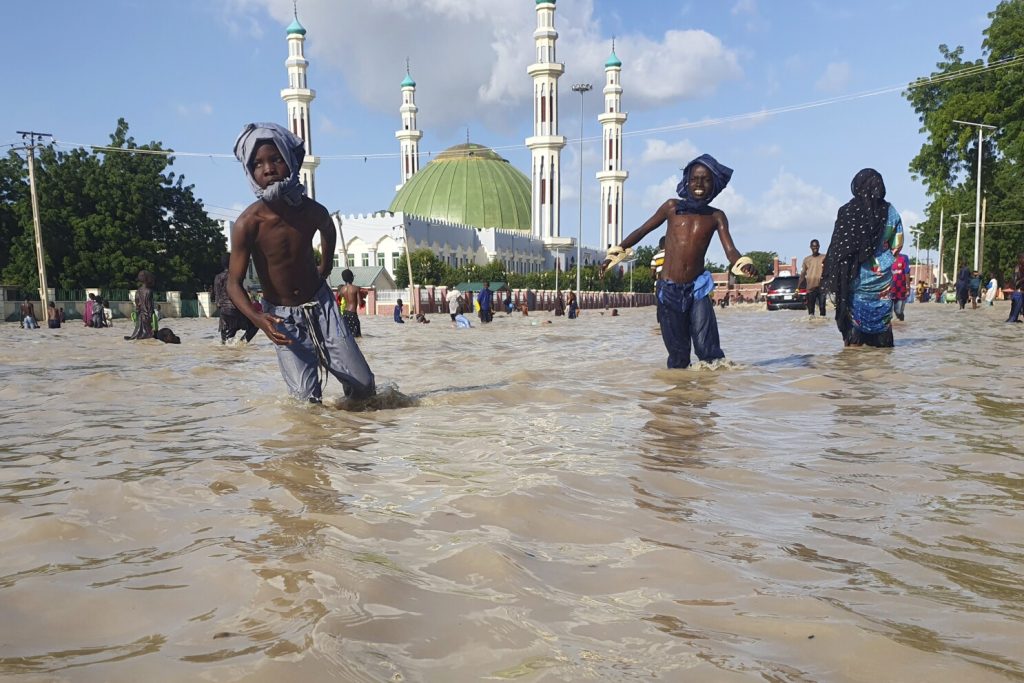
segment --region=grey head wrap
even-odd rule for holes
[[[304,142],[285,128],[275,123],[251,123],[246,125],[236,140],[234,147],[234,154],[241,163],[251,187],[258,198],[270,202],[280,199],[289,205],[296,206],[300,204],[305,193],[305,188],[299,181],[299,173],[305,154]],[[268,140],[276,146],[288,167],[289,175],[287,179],[271,184],[265,189],[260,188],[254,177],[250,166],[257,144]]]

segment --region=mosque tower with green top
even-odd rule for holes
[[[600,185],[601,195],[600,238],[599,248],[606,249],[611,246],[621,244],[623,237],[623,193],[625,181],[628,177],[628,172],[622,169],[622,148],[623,126],[627,118],[627,113],[621,111],[621,100],[622,90],[620,79],[622,63],[616,55],[613,42],[611,54],[605,63],[606,83],[603,90],[604,98],[604,109],[597,117],[602,126],[603,159],[601,169],[596,175]]]
[[[310,104],[316,96],[315,91],[307,87],[307,76],[308,62],[304,56],[305,28],[298,22],[296,10],[293,22],[287,27],[288,57],[286,61],[289,82],[288,87],[281,90],[281,98],[286,104],[288,127],[293,133],[305,142],[305,155],[300,171],[300,180],[310,198],[315,199],[315,171],[321,160],[313,155],[310,121]]]
[[[400,141],[400,155],[401,169],[400,182],[395,189],[397,193],[419,169],[419,141],[424,133],[417,129],[417,116],[418,108],[415,103],[415,96],[416,84],[410,73],[407,59],[407,68],[405,77],[401,84],[402,98],[401,112],[402,130],[396,131],[395,136]]]
[[[534,33],[536,62],[528,66],[527,72],[533,79],[533,135],[524,141],[531,152],[532,236],[543,241],[548,248],[566,248],[574,241],[560,236],[560,154],[567,140],[558,133],[558,79],[564,73],[565,65],[556,61],[556,45],[558,34],[554,26],[555,0],[536,0],[537,27]]]

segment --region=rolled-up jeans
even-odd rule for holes
[[[713,304],[708,296],[694,296],[694,283],[678,283],[667,280],[658,280],[657,287],[658,310],[660,314],[660,325],[663,341],[669,353],[667,368],[685,368],[689,366],[691,343],[698,358],[704,362],[725,357],[720,345],[716,318]]]

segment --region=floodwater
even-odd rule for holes
[[[286,400],[270,342],[220,347],[214,320],[167,321],[184,343],[122,342],[128,327],[23,331],[15,323],[0,326],[0,679],[22,682],[337,681],[1024,681],[1024,325],[1004,325],[1008,304],[973,311],[940,304],[910,304],[892,350],[843,349],[833,322],[799,312],[733,307],[718,314],[727,362],[715,368],[668,371],[652,308],[627,310],[618,318],[586,310],[581,319],[498,316],[490,326],[455,331],[440,314],[428,326],[364,318],[362,347],[379,381],[416,399],[416,406],[371,412],[342,411],[333,379],[323,407]]]

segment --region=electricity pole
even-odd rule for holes
[[[980,270],[980,243],[981,205],[982,201],[981,196],[981,179],[983,148],[983,137],[984,129],[994,130],[996,126],[989,125],[973,122],[957,120],[952,121],[956,123],[978,127],[978,145],[977,150],[978,158],[975,221],[975,234],[974,251],[973,270]]]
[[[51,134],[28,131],[16,131],[23,139],[28,139],[28,144],[25,148],[28,152],[28,163],[31,205],[32,210],[41,306],[40,316],[48,316],[48,295],[44,247],[42,237],[34,170],[34,150],[37,144],[37,140],[47,137],[52,138]]]

